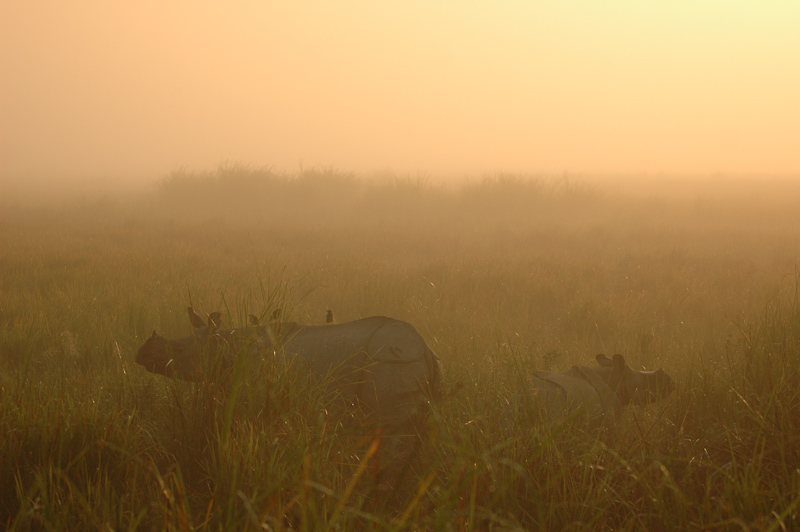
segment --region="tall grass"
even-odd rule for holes
[[[773,183],[754,190],[751,183],[621,185],[503,175],[448,187],[417,178],[362,178],[330,169],[288,176],[237,165],[223,165],[214,172],[175,171],[148,194],[0,214],[0,523],[10,530],[294,530],[733,529],[796,529],[800,489],[800,211],[800,186]],[[196,308],[222,311],[227,324],[244,325],[250,312],[266,318],[276,311],[302,323],[322,323],[328,307],[339,322],[380,313],[411,321],[439,355],[445,368],[445,394],[420,432],[424,443],[398,490],[386,490],[376,472],[382,458],[376,435],[303,376],[269,359],[240,371],[231,383],[184,383],[149,374],[132,362],[136,349],[154,330],[171,337],[190,333],[184,309],[190,298]],[[679,387],[665,403],[627,410],[618,430],[596,437],[576,426],[544,427],[528,421],[512,426],[502,420],[521,374],[530,369],[566,369],[574,364],[591,364],[595,353],[623,353],[633,367],[665,368]]]

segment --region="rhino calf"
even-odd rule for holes
[[[570,370],[560,373],[536,371],[524,378],[513,406],[528,418],[543,417],[549,422],[558,423],[573,415],[581,415],[591,423],[611,426],[620,420],[623,407],[632,404],[643,405],[667,398],[675,388],[673,382],[668,374],[661,369],[653,371],[640,371],[630,368],[622,355],[616,354],[611,359],[602,353],[595,357],[600,367],[573,366]]]
[[[442,370],[439,359],[412,325],[402,321],[386,317],[371,317],[345,323],[320,326],[307,326],[294,323],[275,323],[259,326],[220,330],[220,313],[211,314],[207,323],[189,306],[189,318],[196,331],[193,335],[175,339],[164,338],[155,332],[138,350],[135,361],[151,372],[190,381],[198,381],[216,377],[231,367],[235,356],[257,356],[273,352],[295,362],[315,379],[322,379],[346,400],[359,405],[371,420],[383,424],[412,419],[428,401],[440,395]]]

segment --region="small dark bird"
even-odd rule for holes
[[[249,321],[249,323],[254,326],[258,326],[259,324],[259,319],[255,315],[251,314],[248,315]]]
[[[330,324],[331,323],[335,320],[334,319],[332,311],[329,309],[327,310],[326,319],[326,323]]]
[[[214,312],[209,315],[209,326],[215,330],[221,326],[221,312]]]
[[[206,326],[206,322],[195,312],[192,306],[187,306],[187,310],[189,317],[191,323],[194,328],[198,328]]]

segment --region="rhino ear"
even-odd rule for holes
[[[221,325],[221,312],[214,312],[209,315],[209,327],[215,330],[219,329]]]
[[[152,339],[157,338],[157,335],[156,330],[154,330],[152,335],[151,338]]]
[[[614,363],[611,359],[610,359],[604,354],[599,354],[595,356],[598,363],[601,367],[613,367]]]
[[[622,354],[615,354],[613,357],[613,365],[617,368],[621,370],[624,370],[626,366],[626,362]]]
[[[206,326],[206,322],[195,312],[192,306],[188,306],[187,310],[191,324],[196,329]]]
[[[259,325],[259,321],[258,317],[252,314],[248,314],[250,315],[248,316],[250,324],[257,327]]]

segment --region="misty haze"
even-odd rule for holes
[[[596,530],[797,529],[800,504],[800,143],[800,9],[782,3],[649,6],[619,2],[577,5],[414,3],[391,6],[347,1],[339,4],[119,5],[25,3],[0,6],[0,527],[12,530]]]

